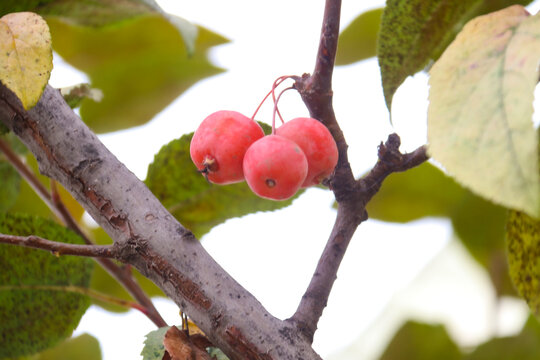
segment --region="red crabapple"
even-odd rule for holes
[[[228,184],[243,181],[244,177],[242,168],[244,155],[249,146],[264,136],[264,132],[257,122],[237,112],[221,110],[209,115],[200,125],[193,135],[190,146],[190,152],[191,158],[198,169],[210,182],[218,184]]]
[[[337,146],[329,130],[320,122],[312,118],[294,118],[276,129],[276,134],[294,141],[303,151],[306,156],[308,163],[308,173],[301,187],[307,187],[318,184],[324,179],[331,175],[338,161],[338,151]]]
[[[292,141],[280,136],[274,135],[269,135],[258,140],[250,146],[245,155],[243,163],[244,174],[247,183],[254,193],[261,197],[274,200],[285,200],[293,196],[298,190],[306,177],[308,165],[307,160],[303,152],[297,144]]]

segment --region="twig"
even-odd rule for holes
[[[365,210],[365,204],[376,194],[385,178],[392,173],[404,171],[417,166],[428,159],[425,146],[421,147],[409,154],[400,154],[399,149],[399,137],[395,134],[391,134],[386,143],[379,146],[379,160],[372,170],[363,178],[359,180],[356,195],[357,202],[343,202],[338,208],[338,213],[334,227],[324,250],[317,265],[315,272],[295,314],[289,321],[293,321],[300,330],[311,340],[317,328],[317,324],[327,303],[333,284],[336,280],[339,267],[344,256],[348,245],[358,225],[367,219],[367,214]]]
[[[54,180],[51,180],[52,196],[39,180],[32,170],[13,152],[9,145],[0,138],[0,151],[3,152],[8,160],[12,165],[50,209],[64,224],[79,235],[87,245],[94,245],[93,241],[85,234],[62,202],[57,192]],[[146,293],[142,289],[133,277],[130,271],[126,271],[107,258],[96,258],[95,260],[114,278],[123,286],[134,299],[147,309],[147,314],[150,320],[158,327],[168,326],[161,316]],[[10,116],[18,116],[16,110],[12,109],[14,113]]]
[[[20,236],[4,234],[0,234],[0,243],[9,244],[38,249],[46,250],[57,256],[64,255],[70,255],[99,258],[115,258],[117,254],[113,245],[91,245],[73,244],[54,241],[42,238],[34,235],[28,236]]]

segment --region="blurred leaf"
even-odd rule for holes
[[[173,25],[159,14],[148,14],[127,20],[116,26],[98,28],[78,26],[64,22],[57,18],[51,17],[47,18],[51,31],[55,50],[69,63],[89,75],[92,87],[102,90],[104,97],[99,103],[89,99],[82,100],[80,111],[81,117],[95,132],[105,132],[118,130],[144,124],[180,95],[185,90],[198,81],[222,71],[209,63],[205,53],[210,47],[224,43],[225,39],[203,28],[199,28],[195,52],[189,56],[181,36]]]
[[[471,353],[464,357],[464,360],[535,360],[540,359],[540,326],[537,321],[533,319],[529,319],[525,326],[519,335],[510,337],[495,338],[479,346]]]
[[[159,14],[173,25],[182,37],[189,54],[193,53],[198,32],[197,27],[189,22],[177,16],[165,13],[155,0],[54,0],[45,5],[38,6],[36,10],[43,15],[55,16],[62,18],[65,22],[83,26],[100,27],[119,23],[126,20],[139,16],[151,14]]]
[[[100,293],[105,294],[120,299],[129,300],[133,301],[132,296],[105,270],[100,266],[95,266],[91,278],[90,288]],[[164,293],[152,281],[140,274],[138,270],[131,268],[131,270],[135,279],[146,294],[150,297],[165,297]],[[98,245],[111,244],[112,240],[105,232],[102,228],[97,228],[92,230],[92,238]],[[93,303],[101,307],[106,310],[113,312],[126,312],[130,310],[129,308],[108,303],[93,299],[92,298]]]
[[[495,13],[477,18],[468,24],[431,70],[428,121],[429,152],[460,183],[482,196],[507,207],[525,211],[533,216],[540,216],[540,184],[538,172],[537,135],[532,122],[534,92],[538,78],[538,62],[540,58],[540,16],[531,17],[521,6],[516,5]]]
[[[0,16],[10,13],[25,11],[32,11],[36,12],[35,9],[40,5],[44,5],[51,2],[56,0],[2,0],[0,3]]]
[[[355,19],[340,33],[337,52],[335,62],[336,65],[345,65],[349,64],[372,57],[376,55],[377,41],[383,8],[378,8],[367,11],[361,14]]]
[[[2,160],[2,156],[0,153],[0,212],[4,212],[10,209],[15,203],[19,194],[21,183],[21,179],[19,175],[15,169],[6,161]]]
[[[37,355],[31,357],[27,360],[101,360],[102,358],[100,346],[98,340],[91,335],[84,333],[77,337],[68,339],[54,347],[47,350]]]
[[[405,172],[392,174],[384,182],[381,189],[367,205],[367,210],[370,217],[384,221],[397,222],[409,222],[423,217],[432,216],[440,217],[449,215],[460,202],[462,197],[466,196],[466,191],[440,170],[429,163],[425,163]]]
[[[162,360],[165,353],[165,348],[163,344],[163,340],[167,331],[171,327],[167,326],[158,329],[150,332],[146,335],[146,339],[144,342],[144,346],[141,355],[143,358],[143,360]]]
[[[508,209],[496,205],[473,194],[467,191],[466,195],[462,198],[459,204],[450,215],[453,227],[455,232],[470,253],[487,271],[498,296],[509,295],[515,296],[516,292],[509,276],[509,268],[506,259],[505,226]]]
[[[48,207],[40,198],[28,184],[26,181],[22,181],[17,199],[13,206],[8,211],[16,213],[16,212],[30,214],[46,218],[54,219],[54,216]],[[57,188],[61,199],[64,204],[75,220],[79,221],[84,213],[84,209],[61,184],[56,183]],[[38,165],[34,156],[30,153],[26,153],[25,162],[33,171],[38,180],[47,188],[49,188],[50,182],[49,178],[40,174],[38,170]]]
[[[432,60],[436,60],[442,53],[467,21],[478,15],[501,9],[512,4],[528,4],[532,0],[465,0],[459,1],[437,0],[428,1],[422,0],[403,1],[399,0],[388,0],[382,18],[377,50],[381,72],[384,94],[388,109],[391,109],[392,100],[394,93],[407,77],[423,69]]]
[[[6,15],[0,18],[0,64],[0,81],[18,97],[26,110],[33,107],[38,101],[49,79],[52,68],[52,55],[51,36],[47,24],[39,15],[28,12],[21,12]]]
[[[0,358],[29,355],[54,345],[71,334],[91,302],[87,297],[76,293],[45,290],[23,289],[24,286],[55,285],[71,285],[83,287],[88,286],[93,265],[92,259],[70,256],[56,257],[45,251],[10,245],[0,245],[0,320],[0,344]],[[34,235],[57,241],[72,243],[83,243],[82,239],[69,230],[50,221],[25,215],[0,214],[0,233],[11,234],[23,236]]]
[[[230,218],[237,217],[260,211],[272,211],[288,206],[302,191],[298,192],[293,198],[286,201],[273,201],[260,198],[253,193],[245,182],[238,183],[222,186],[208,183],[192,163],[189,152],[189,146],[193,134],[188,134],[162,147],[150,165],[145,183],[154,194],[175,217],[181,223],[199,238],[213,227]]]
[[[380,190],[368,204],[367,208],[370,218],[393,222],[407,222],[426,217],[447,217],[451,219],[454,230],[471,254],[488,272],[498,295],[515,295],[515,291],[511,283],[505,257],[504,225],[506,221],[506,209],[491,203],[473,194],[456,183],[436,167],[427,162],[417,167],[402,173],[393,174],[386,179]]]
[[[510,269],[510,275],[519,293],[526,301],[534,314],[540,319],[540,220],[535,219],[522,212],[510,211],[508,216],[507,229],[508,261]]]
[[[4,135],[8,133],[9,133],[10,130],[1,122],[0,123],[0,135]]]
[[[440,360],[460,360],[462,356],[459,349],[449,336],[442,325],[432,325],[420,323],[412,321],[408,321],[397,332],[379,360],[431,360],[435,359]]]

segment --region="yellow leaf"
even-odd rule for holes
[[[469,22],[431,69],[428,121],[429,152],[456,180],[476,193],[506,207],[524,211],[537,218],[540,214],[540,183],[538,174],[537,135],[532,122],[534,90],[538,79],[538,64],[540,57],[540,16],[530,16],[522,6],[516,5],[500,11],[476,18]]]
[[[4,15],[0,20],[0,81],[18,96],[26,110],[37,103],[49,79],[52,68],[52,51],[51,38],[47,24],[39,15],[28,12],[22,12]]]

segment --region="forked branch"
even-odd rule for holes
[[[313,75],[305,74],[295,83],[295,87],[299,92],[311,115],[326,125],[334,137],[339,151],[339,160],[329,184],[334,193],[338,206],[336,221],[325,248],[322,253],[311,281],[295,313],[288,321],[294,324],[311,343],[317,327],[318,322],[326,305],[340,265],[352,236],[361,222],[367,220],[366,204],[379,189],[382,182],[391,172],[404,171],[428,160],[424,146],[409,154],[401,154],[399,150],[400,140],[396,134],[390,135],[386,143],[379,146],[379,161],[364,179],[355,180],[348,160],[347,150],[348,146],[334,113],[332,101],[332,77],[339,33],[341,0],[327,0],[325,9],[320,42]]]

